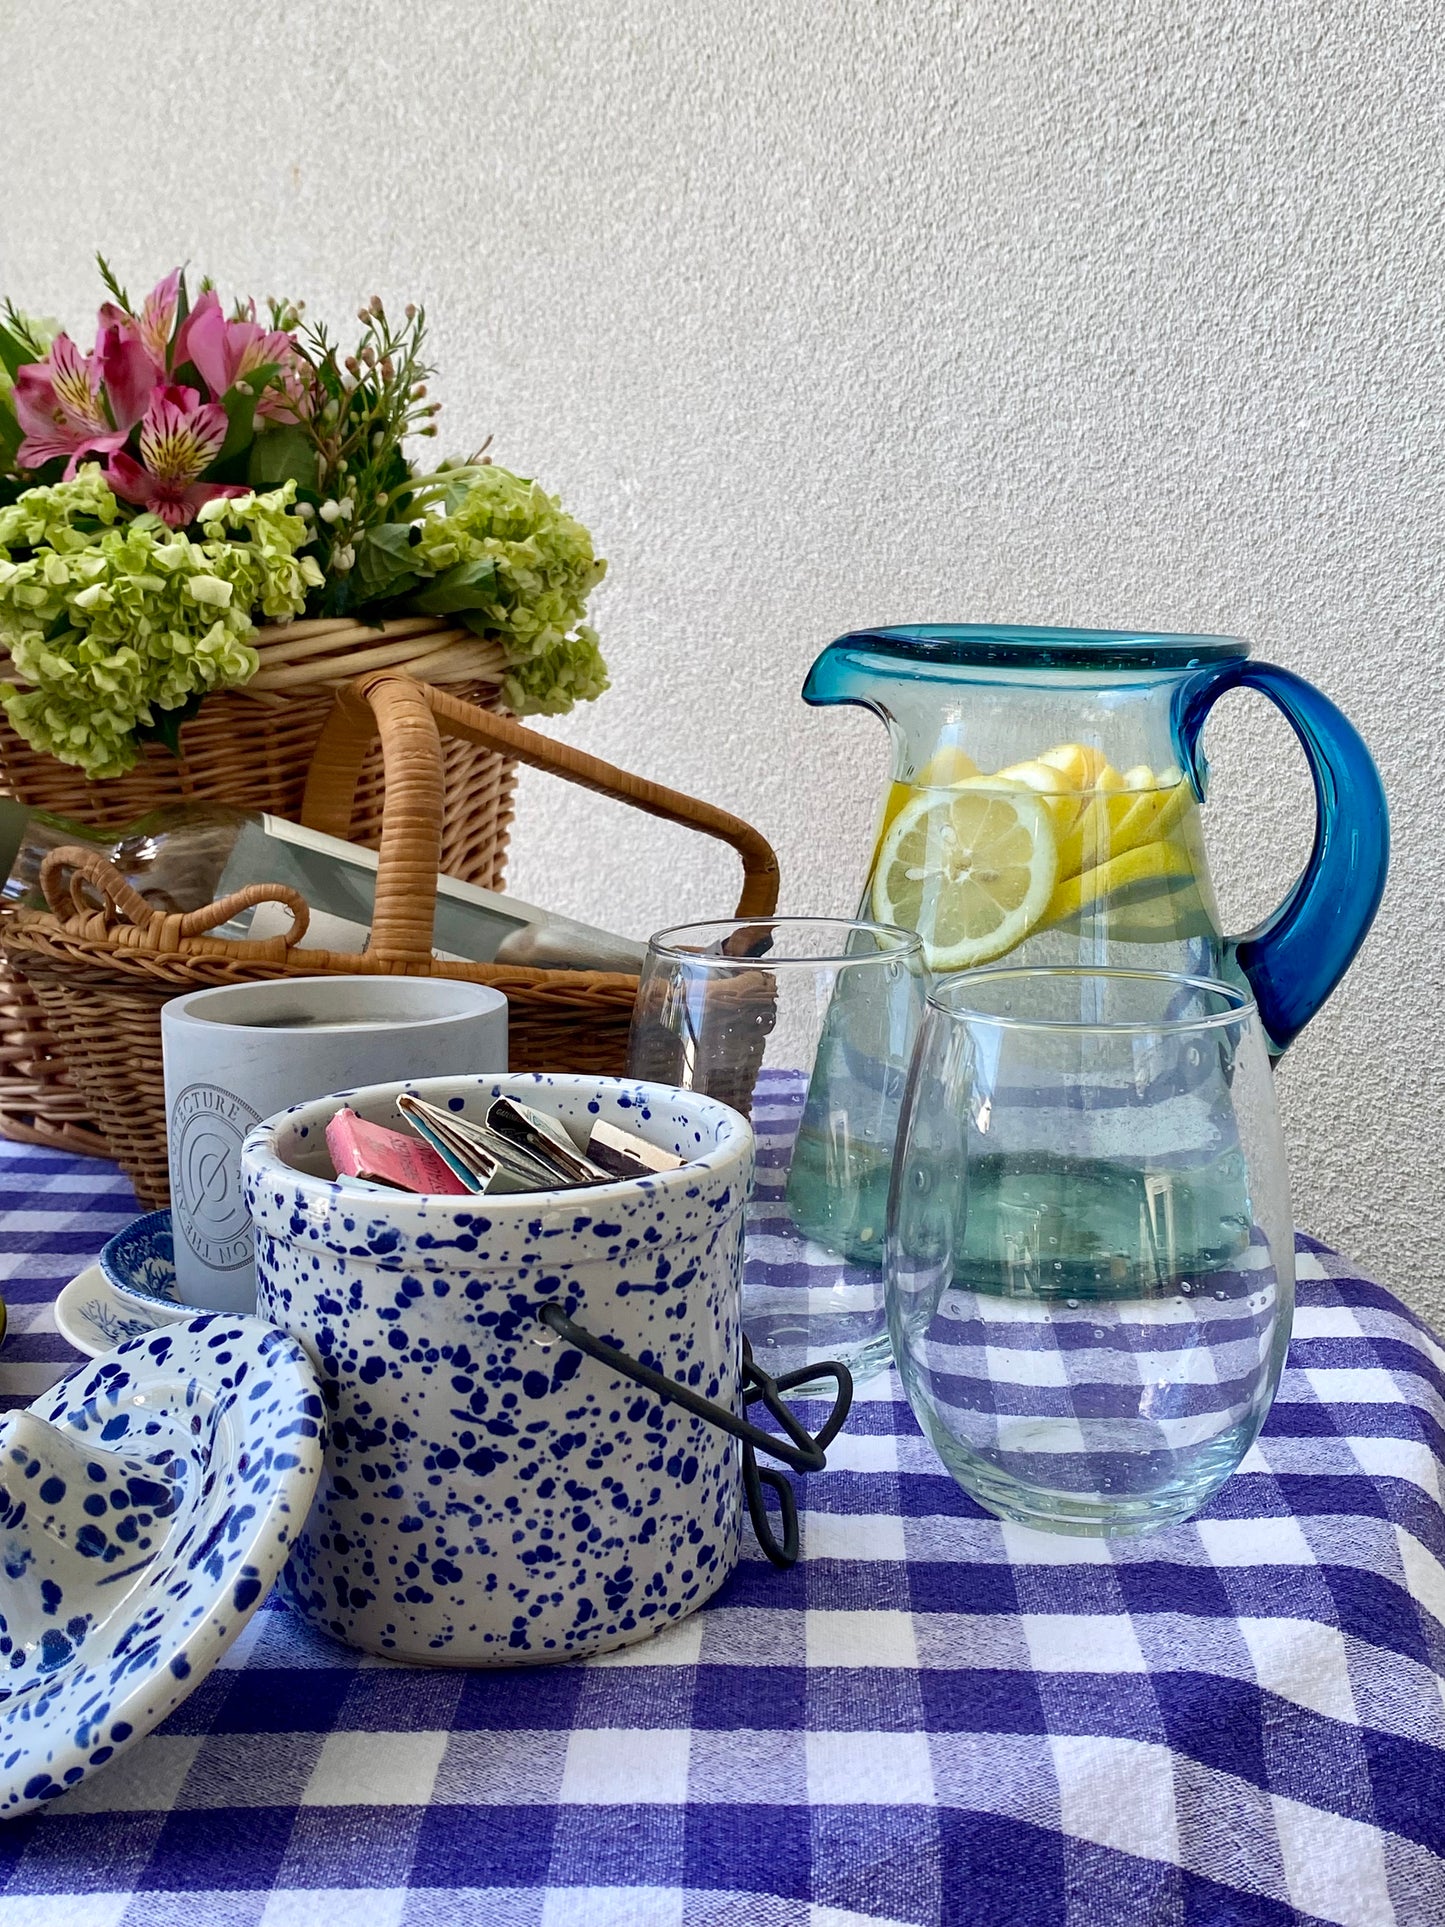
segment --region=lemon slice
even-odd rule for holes
[[[945,744],[932,755],[919,772],[914,787],[950,786],[978,775],[979,769],[975,761],[957,744]]]
[[[1181,823],[1195,802],[1194,790],[1188,780],[1183,778],[1172,782],[1168,779],[1175,774],[1171,772],[1160,780],[1166,786],[1161,793],[1163,798],[1156,817],[1150,828],[1150,835],[1157,838],[1167,836]]]
[[[1076,743],[1066,743],[1043,752],[1037,760],[1056,769],[1063,775],[1066,785],[1070,790],[1082,792],[1091,790],[1098,786],[1101,775],[1109,767],[1106,757],[1096,749]]]
[[[1169,842],[1152,841],[1106,860],[1060,882],[1048,906],[1049,922],[1061,922],[1120,890],[1149,882],[1167,882],[1193,878],[1193,865],[1188,852]]]
[[[945,744],[933,754],[920,770],[912,783],[894,781],[890,786],[877,839],[877,848],[881,845],[894,821],[910,800],[922,789],[948,787],[979,774],[977,764],[957,744]]]
[[[1039,760],[1029,760],[1008,766],[997,774],[1003,783],[1019,783],[1045,797],[1057,836],[1061,838],[1072,828],[1087,800],[1070,789],[1064,775],[1058,768]]]
[[[1158,787],[1159,780],[1149,765],[1139,764],[1122,773],[1107,763],[1097,771],[1090,793],[1079,798],[1080,808],[1077,820],[1059,836],[1059,873],[1061,880],[1086,872],[1156,834],[1152,826],[1167,793]]]
[[[1056,841],[1046,800],[1027,787],[995,776],[965,779],[948,791],[919,792],[900,812],[880,846],[872,896],[873,914],[880,920],[916,930],[922,938],[927,964],[935,971],[963,970],[1005,955],[1038,924],[1048,906],[1057,876]]]

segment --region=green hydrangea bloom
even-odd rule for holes
[[[502,683],[502,694],[515,715],[557,715],[565,713],[578,701],[595,699],[610,686],[595,629],[581,623],[573,637],[564,638],[541,654],[510,665]]]
[[[110,526],[118,519],[119,505],[96,462],[83,465],[73,480],[26,490],[13,504],[0,509],[0,550],[51,548],[62,551],[89,547],[98,531],[75,528],[77,519]]]
[[[146,514],[124,522],[102,507],[94,485],[110,497],[98,468],[88,464],[72,482],[27,492],[0,515],[0,539],[9,555],[0,562],[0,639],[23,683],[0,684],[0,699],[13,726],[36,749],[77,765],[96,779],[121,774],[138,760],[137,727],[153,723],[155,710],[175,710],[197,694],[246,682],[260,661],[248,641],[255,607],[274,620],[300,614],[308,590],[323,580],[315,560],[296,553],[308,536],[304,522],[285,512],[295,487],[216,501],[202,509],[193,538]],[[99,525],[87,531],[75,526],[88,517]]]
[[[424,516],[408,560],[411,567],[434,578],[415,598],[418,607],[432,613],[458,616],[477,632],[498,638],[509,660],[504,695],[516,714],[559,714],[603,692],[609,684],[595,631],[583,621],[588,595],[605,574],[606,564],[595,556],[589,532],[538,484],[494,464],[479,469],[460,503],[449,513]]]

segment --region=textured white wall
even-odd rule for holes
[[[102,245],[133,285],[185,258],[234,291],[290,291],[341,323],[372,288],[431,308],[450,448],[494,434],[498,459],[539,475],[591,524],[614,571],[596,605],[616,686],[592,711],[558,726],[573,741],[749,815],[781,850],[785,908],[842,911],[855,901],[884,753],[881,732],[861,713],[806,711],[796,693],[815,649],[841,630],[879,620],[997,619],[1233,631],[1323,685],[1375,746],[1395,808],[1395,868],[1376,936],[1281,1072],[1300,1220],[1365,1257],[1424,1311],[1445,1321],[1439,1246],[1445,782],[1440,699],[1442,10],[1415,0],[873,0],[356,0],[260,0],[226,11],[163,0],[0,1],[0,291],[82,328],[95,301],[90,252]],[[512,881],[519,892],[636,930],[726,908],[734,884],[728,857],[534,782],[526,784]],[[1238,924],[1280,895],[1307,842],[1307,795],[1286,731],[1243,700],[1215,721],[1212,831],[1222,895]]]

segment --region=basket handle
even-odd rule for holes
[[[307,827],[342,838],[348,835],[363,758],[374,739],[380,735],[385,779],[385,800],[370,955],[389,962],[430,961],[436,880],[439,868],[444,794],[440,734],[458,737],[729,844],[741,857],[744,878],[736,913],[740,917],[766,916],[776,907],[779,884],[776,855],[762,835],[736,816],[661,785],[622,772],[606,762],[404,675],[380,672],[357,680],[339,692],[315,751],[303,801],[302,822]]]
[[[310,908],[295,890],[283,885],[252,884],[208,905],[186,913],[166,913],[151,906],[104,856],[82,846],[59,846],[46,854],[38,876],[48,907],[62,922],[98,916],[109,925],[117,916],[144,933],[148,942],[165,953],[176,949],[181,940],[197,936],[224,923],[243,910],[268,901],[281,902],[292,914],[292,927],[282,940],[287,949],[299,943],[308,928]],[[102,899],[98,905],[86,898],[84,886],[89,884]]]

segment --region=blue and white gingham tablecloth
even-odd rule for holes
[[[349,1653],[268,1603],[221,1665],[157,1733],[42,1813],[0,1827],[0,1927],[862,1927],[1262,1927],[1319,1920],[1359,1927],[1445,1922],[1445,1431],[1443,1349],[1391,1294],[1301,1238],[1299,1307],[1288,1371],[1262,1441],[1201,1519],[1157,1536],[1111,1543],[1038,1534],[997,1523],[964,1497],[926,1445],[891,1373],[865,1386],[826,1471],[802,1485],[804,1560],[779,1575],[748,1539],[741,1568],[708,1607],[644,1645],[586,1663],[522,1670],[414,1670]],[[108,1166],[0,1145],[0,1271],[11,1324],[0,1360],[3,1405],[28,1402],[76,1361],[52,1323],[53,1294],[135,1210],[126,1185]]]

